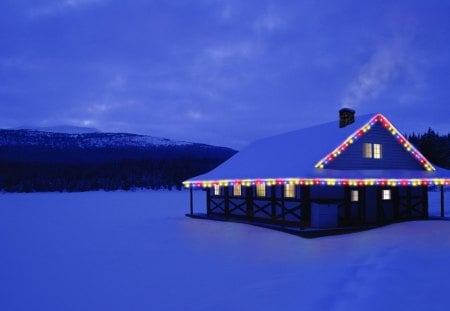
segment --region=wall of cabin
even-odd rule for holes
[[[256,220],[267,221],[283,224],[294,224],[303,225],[305,218],[302,214],[303,205],[303,201],[307,196],[301,196],[302,190],[300,186],[295,186],[295,197],[292,198],[284,197],[284,186],[280,185],[266,186],[266,196],[257,196],[256,186],[247,187],[241,186],[241,196],[234,196],[232,186],[225,187],[221,187],[219,195],[215,195],[213,188],[208,189],[209,202],[208,207],[209,214],[216,215],[218,214],[233,218],[252,218]],[[307,211],[304,215],[310,215]]]
[[[428,191],[427,187],[377,187],[373,186],[365,188],[364,211],[365,209],[365,223],[371,225],[377,225],[395,222],[412,219],[423,219],[428,217]],[[383,190],[386,190],[390,191],[390,199],[383,199]]]
[[[352,144],[336,158],[326,165],[326,168],[331,169],[388,169],[411,169],[424,170],[423,166],[402,146],[390,132],[379,123],[376,123],[373,127]],[[367,158],[363,157],[363,143],[372,143],[381,144],[382,148],[382,159]]]
[[[213,215],[223,215],[230,218],[252,219],[274,223],[306,227],[310,226],[317,227],[337,227],[368,225],[377,225],[410,219],[422,219],[428,217],[427,187],[387,187],[371,186],[349,187],[305,186],[295,185],[295,197],[291,198],[284,197],[284,185],[276,185],[274,186],[266,186],[266,195],[258,198],[255,186],[242,187],[240,196],[233,195],[233,186],[220,187],[220,193],[216,195],[213,188],[207,189],[208,196],[207,205],[207,213]],[[351,199],[351,190],[358,190],[358,200],[354,202]],[[383,190],[390,190],[390,199],[383,199]]]

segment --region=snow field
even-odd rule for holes
[[[279,232],[247,225],[192,219],[183,216],[188,210],[188,192],[166,191],[136,192],[36,193],[32,194],[0,194],[0,310],[207,310],[448,310],[447,297],[450,287],[450,221],[423,221],[407,222],[358,233],[312,239],[306,239]],[[430,193],[430,214],[439,215],[438,193]],[[204,210],[204,193],[198,190],[195,194],[196,210]]]

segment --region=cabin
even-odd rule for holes
[[[444,188],[450,184],[450,171],[433,166],[383,114],[376,114],[356,116],[354,110],[344,108],[339,111],[339,117],[334,121],[263,139],[256,141],[210,172],[185,181],[184,186],[190,189],[190,213],[186,216],[245,222],[302,229],[316,229],[362,227],[371,227],[401,221],[428,218],[428,187],[437,186],[441,192],[441,216],[444,217]],[[193,213],[192,189],[203,189],[206,193],[206,211],[202,213]]]

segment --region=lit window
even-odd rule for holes
[[[364,143],[363,146],[363,156],[364,158],[368,158],[381,159],[382,157],[382,145],[380,144]]]
[[[363,154],[364,158],[372,158],[372,144],[370,143],[364,143],[363,146]]]
[[[240,184],[235,184],[233,187],[233,195],[236,196],[240,196],[242,195],[241,186]]]
[[[382,200],[391,200],[391,190],[389,189],[383,189],[382,192]]]
[[[259,197],[265,197],[266,195],[266,188],[264,184],[257,184],[256,187],[256,195]]]
[[[373,144],[373,157],[376,159],[381,159],[382,157],[382,153],[381,144]]]
[[[286,184],[284,187],[284,196],[287,198],[295,198],[295,185],[291,184]]]
[[[218,185],[214,185],[214,195],[218,196],[219,194],[220,196],[220,186]]]
[[[359,191],[357,190],[351,190],[351,202],[358,202],[359,200]]]

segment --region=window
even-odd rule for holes
[[[261,197],[265,197],[266,195],[266,188],[264,184],[257,184],[256,187],[256,196]]]
[[[351,190],[351,202],[358,202],[359,200],[359,191],[357,190]]]
[[[389,189],[383,189],[382,192],[382,200],[391,200],[391,190]]]
[[[233,187],[233,196],[241,196],[242,194],[242,189],[240,184],[235,184]]]
[[[364,143],[363,146],[363,157],[366,158],[381,159],[382,157],[382,145],[380,144]]]
[[[215,196],[219,196],[220,194],[220,186],[218,185],[214,185],[214,194]]]
[[[363,146],[363,154],[364,158],[372,158],[372,144],[370,143],[364,143]]]
[[[382,153],[381,144],[373,144],[373,155],[374,159],[381,159],[382,157]]]
[[[286,184],[284,187],[284,196],[287,198],[295,198],[295,185],[291,184]]]

